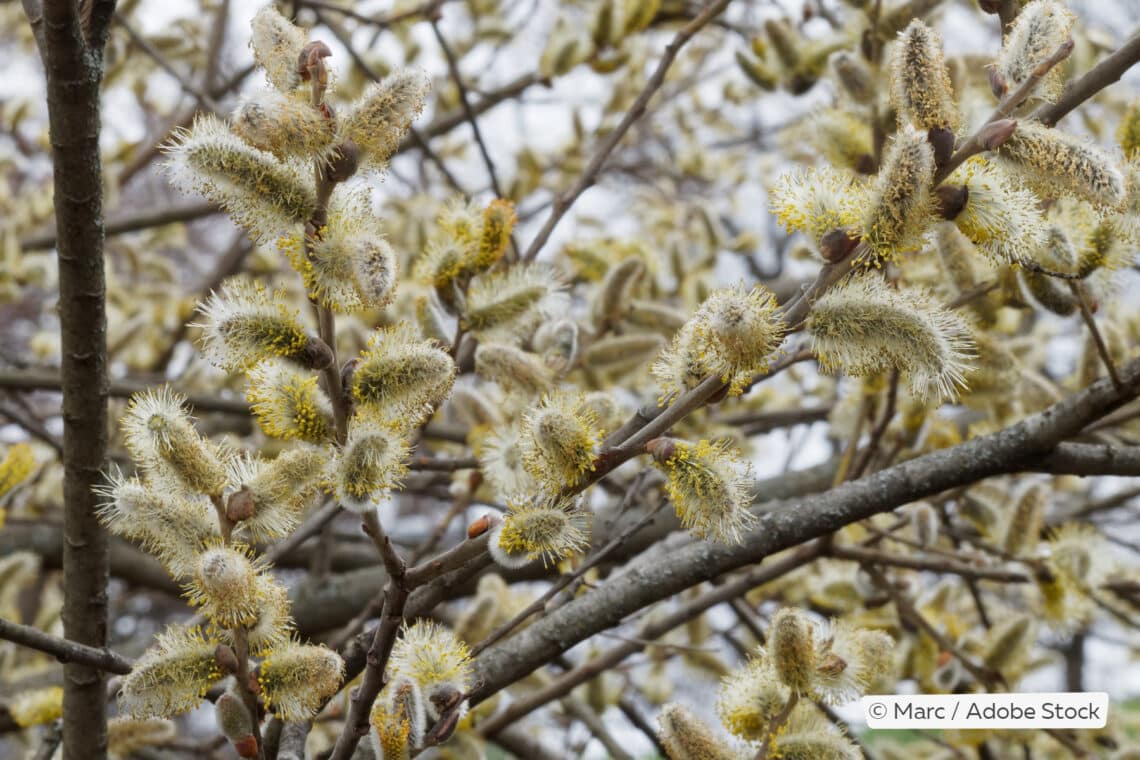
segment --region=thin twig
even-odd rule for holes
[[[870,439],[849,474],[849,479],[857,479],[863,474],[877,450],[880,442],[894,417],[896,409],[899,383],[899,373],[897,369],[891,369],[889,380],[886,405],[878,421],[870,433]]]
[[[1118,49],[1108,55],[1082,76],[1069,82],[1058,99],[1053,103],[1045,103],[1032,113],[1032,117],[1046,125],[1053,126],[1063,117],[1109,85],[1119,80],[1127,70],[1140,61],[1140,33],[1136,33]]]
[[[174,78],[182,89],[196,99],[201,106],[215,112],[220,111],[220,106],[206,91],[180,72],[165,56],[135,30],[122,15],[116,12],[113,17],[115,22],[125,31],[132,42],[149,57],[164,71]]]
[[[829,554],[837,558],[864,563],[872,563],[896,566],[910,569],[953,574],[960,576],[1010,584],[1027,583],[1032,579],[1023,573],[993,568],[977,567],[955,560],[916,557],[907,555],[893,554],[852,546],[832,546],[829,550]]]
[[[610,155],[634,123],[643,115],[650,100],[664,82],[667,72],[683,46],[726,8],[731,0],[712,0],[700,14],[679,30],[667,47],[656,68],[628,111],[619,123],[607,136],[593,156],[578,180],[569,191],[555,198],[550,215],[522,257],[523,261],[533,261],[549,239],[555,228],[581,194],[593,184]]]
[[[1093,338],[1098,353],[1109,375],[1113,384],[1118,390],[1123,389],[1123,385],[1119,376],[1115,363],[1112,358],[1107,345],[1095,321],[1083,289],[1076,282],[1069,282],[1070,289],[1079,306],[1081,315]]]
[[[477,116],[472,109],[467,88],[462,77],[457,59],[454,52],[443,35],[438,22],[435,18],[429,18],[430,25],[446,59],[452,81],[455,83],[463,112],[472,129],[473,135],[488,173],[492,189],[498,198],[504,197],[493,161],[488,151],[479,126]]]

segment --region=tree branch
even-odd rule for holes
[[[1032,117],[1049,126],[1053,126],[1063,117],[1109,85],[1119,80],[1127,70],[1140,61],[1140,33],[1136,33],[1118,49],[1107,56],[1082,76],[1069,82],[1056,102],[1040,106],[1032,113]]]
[[[49,654],[62,663],[79,663],[89,667],[121,675],[129,673],[132,667],[131,661],[106,648],[94,648],[45,633],[35,628],[23,625],[0,618],[0,638]]]
[[[1122,369],[1123,394],[1106,379],[1063,401],[1000,432],[925,455],[808,498],[786,502],[781,509],[768,512],[740,545],[731,547],[698,541],[672,553],[668,564],[639,560],[586,596],[570,602],[508,640],[483,652],[476,660],[477,687],[471,696],[474,704],[544,664],[574,644],[620,623],[627,615],[692,586],[810,540],[830,534],[844,526],[919,499],[993,475],[1052,467],[1058,472],[1065,464],[1089,464],[1088,459],[1073,460],[1073,450],[1056,444],[1135,396],[1140,385],[1140,360]],[[1049,460],[1048,453],[1055,448],[1070,459]]]

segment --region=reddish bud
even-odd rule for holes
[[[979,140],[984,150],[993,150],[1001,146],[1015,132],[1018,122],[1014,119],[1001,119],[986,124],[979,132]]]
[[[849,229],[839,228],[826,233],[820,240],[820,252],[825,261],[832,263],[841,262],[848,257],[858,245],[861,239],[852,235]]]
[[[322,65],[321,60],[332,55],[331,49],[323,41],[312,41],[303,47],[298,57],[297,72],[302,81],[310,81],[315,68]]]
[[[1008,92],[1008,83],[1003,75],[997,70],[996,66],[990,65],[987,70],[989,84],[994,95],[1000,99]]]
[[[234,523],[252,518],[256,512],[256,508],[252,493],[244,485],[241,489],[231,494],[227,500],[225,510],[227,518]]]
[[[877,173],[878,169],[878,163],[872,154],[865,153],[858,156],[856,159],[854,168],[859,174],[871,175]]]
[[[261,687],[257,675],[251,671],[247,675],[247,690],[252,694],[256,695],[261,693]]]
[[[955,136],[953,131],[947,128],[941,127],[933,128],[928,131],[928,140],[933,148],[936,166],[940,166],[945,165],[953,153],[955,145]]]
[[[239,667],[239,663],[235,653],[227,644],[218,644],[214,653],[214,658],[220,668],[227,673],[236,673]]]
[[[659,437],[647,442],[644,450],[660,463],[664,463],[673,458],[676,448],[676,443],[674,439],[666,437]]]
[[[356,173],[359,165],[360,153],[359,149],[355,142],[350,139],[337,146],[332,157],[328,161],[326,171],[327,178],[334,182],[344,182]]]
[[[426,746],[432,746],[444,743],[452,736],[458,724],[459,716],[457,710],[444,714],[441,718],[425,737],[423,744]]]
[[[239,757],[246,758],[254,758],[258,757],[258,747],[256,739],[252,734],[236,740],[232,742]]]
[[[940,215],[943,219],[952,220],[956,218],[964,208],[968,200],[969,194],[967,186],[963,185],[941,185],[935,191],[935,201]]]
[[[326,368],[331,365],[334,359],[334,355],[331,348],[322,340],[314,336],[310,336],[308,341],[303,350],[303,354],[302,358],[307,368],[315,370],[321,370]]]
[[[468,539],[474,539],[486,532],[491,528],[491,521],[489,516],[485,514],[471,522],[467,529],[467,535]]]

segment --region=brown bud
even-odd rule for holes
[[[1001,146],[1015,131],[1018,124],[1015,119],[1001,119],[986,124],[979,132],[979,140],[984,150],[993,150]]]
[[[244,485],[241,489],[231,494],[227,500],[225,510],[227,518],[234,523],[249,519],[255,515],[256,508],[252,493]]]
[[[944,166],[953,153],[955,145],[955,136],[952,130],[944,127],[933,128],[928,131],[928,140],[933,148],[936,166]]]
[[[861,174],[870,175],[877,173],[878,169],[878,164],[873,155],[865,153],[858,156],[855,162],[855,167],[856,172]]]
[[[491,522],[489,516],[485,514],[471,522],[467,529],[467,535],[468,539],[474,539],[486,532],[491,528]]]
[[[834,677],[846,670],[848,663],[841,657],[833,652],[828,652],[822,659],[816,667],[817,672],[825,676]]]
[[[214,653],[214,658],[219,667],[225,672],[230,673],[236,673],[239,667],[239,663],[235,653],[227,644],[218,644]]]
[[[449,712],[441,717],[440,721],[428,732],[423,741],[423,746],[432,746],[444,743],[452,736],[457,726],[459,718],[458,712]]]
[[[967,185],[940,185],[935,191],[935,200],[940,215],[943,219],[952,220],[956,218],[964,208],[968,200],[969,194]]]
[[[1000,99],[1008,92],[1008,83],[1005,78],[998,70],[996,66],[990,65],[987,71],[989,84],[994,95]]]
[[[440,715],[452,709],[462,701],[463,695],[459,690],[449,686],[441,686],[430,695],[429,699]]]
[[[1002,0],[978,0],[978,7],[984,12],[990,14],[998,14],[1002,5]]]
[[[340,375],[342,390],[346,398],[351,396],[351,389],[355,372],[359,364],[359,358],[354,358],[345,362],[342,366]]]
[[[332,156],[328,161],[326,175],[329,180],[335,182],[344,182],[356,173],[359,165],[360,151],[355,142],[350,139],[337,146]]]
[[[252,671],[247,673],[247,690],[252,694],[260,694],[261,690],[260,683],[256,674]]]
[[[673,458],[676,448],[676,440],[666,437],[658,437],[650,441],[645,444],[645,451],[651,455],[660,463],[664,463]]]
[[[256,739],[252,734],[232,742],[235,749],[239,757],[246,758],[254,758],[258,757],[258,747]]]
[[[310,81],[314,69],[321,65],[321,60],[332,55],[331,49],[323,41],[314,41],[306,44],[299,53],[297,67],[297,73],[303,81]]]
[[[825,233],[820,241],[820,252],[825,261],[833,263],[845,260],[859,244],[860,240],[857,236],[853,236],[850,230],[843,228],[838,228]]]
[[[808,72],[794,72],[788,79],[786,85],[789,92],[794,95],[802,95],[812,88],[818,80],[818,77]]]
[[[315,370],[321,370],[326,368],[332,364],[334,360],[334,355],[332,350],[322,339],[310,335],[308,341],[303,350],[303,362],[307,368]]]
[[[874,49],[874,32],[870,27],[863,31],[860,42],[860,50],[866,60],[870,62],[872,61]]]

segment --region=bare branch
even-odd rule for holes
[[[1121,79],[1125,72],[1140,61],[1140,33],[1135,34],[1117,50],[1103,59],[1082,76],[1069,82],[1056,102],[1043,105],[1033,112],[1032,117],[1051,127],[1063,117],[1109,85]]]
[[[0,618],[0,638],[52,655],[62,663],[78,663],[105,671],[122,675],[130,672],[132,665],[130,661],[106,648],[95,648],[47,634],[35,628],[16,623]]]
[[[731,0],[712,0],[699,15],[679,30],[666,49],[653,73],[627,113],[601,144],[572,188],[555,199],[550,215],[522,257],[524,261],[534,260],[548,240],[554,229],[582,193],[592,185],[612,152],[634,123],[645,113],[648,103],[664,82],[667,73],[683,46],[726,8]]]

